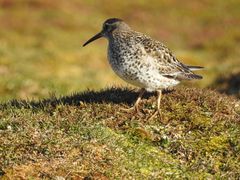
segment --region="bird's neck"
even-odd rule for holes
[[[124,30],[117,30],[113,32],[108,36],[108,39],[110,44],[113,43],[113,44],[118,43],[123,43],[127,42],[126,43],[130,41],[132,36],[132,32],[134,31]]]

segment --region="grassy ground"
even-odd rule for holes
[[[233,98],[227,97],[210,90],[199,90],[191,88],[179,88],[173,91],[165,93],[162,103],[162,119],[157,117],[150,121],[148,119],[154,111],[156,98],[150,94],[145,95],[145,99],[141,105],[142,115],[134,113],[127,113],[120,110],[121,107],[130,107],[137,96],[136,91],[125,89],[113,88],[94,92],[87,92],[59,98],[53,97],[38,102],[16,101],[1,105],[0,120],[0,165],[3,179],[14,179],[18,178],[29,179],[40,179],[44,178],[51,179],[63,177],[68,178],[122,179],[163,178],[189,178],[204,179],[208,178],[215,179],[230,179],[239,178],[240,156],[240,144],[239,140],[240,132],[240,102]]]
[[[183,0],[175,0],[129,1],[117,0],[113,1],[47,0],[1,0],[0,5],[0,148],[0,179],[38,179],[85,178],[106,179],[179,178],[187,178],[206,179],[239,178],[240,159],[239,102],[235,97],[240,97],[239,79],[240,67],[240,30],[240,2],[236,0],[197,1]],[[203,80],[185,84],[188,88],[179,87],[174,91],[165,93],[162,106],[163,117],[147,121],[155,108],[155,98],[148,93],[142,105],[143,115],[121,112],[120,107],[130,107],[137,96],[137,92],[127,89],[107,87],[126,84],[111,71],[106,59],[107,40],[100,40],[82,49],[82,44],[89,38],[100,30],[103,21],[110,17],[119,17],[128,22],[135,30],[143,32],[165,43],[181,61],[187,64],[205,66],[205,70],[198,73],[204,76]],[[200,88],[210,87],[234,97],[219,94],[215,91]],[[96,91],[85,91],[92,88]]]
[[[124,84],[111,70],[106,59],[106,50],[107,44],[106,40],[100,40],[84,48],[80,47],[85,41],[100,30],[103,21],[110,17],[119,17],[127,21],[134,29],[145,33],[165,43],[176,55],[182,61],[187,64],[199,65],[207,67],[201,74],[206,78],[194,84],[203,87],[209,86],[224,75],[239,71],[239,65],[240,15],[239,11],[240,5],[238,0],[194,1],[185,0],[181,1],[176,0],[166,1],[139,1],[123,2],[119,0],[113,1],[85,1],[73,0],[69,1],[61,0],[2,0],[0,4],[0,52],[0,102],[14,98],[40,98],[47,97],[51,91],[59,95],[66,95],[73,92],[89,89],[98,89],[117,84]]]

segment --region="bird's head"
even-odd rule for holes
[[[123,20],[116,18],[112,18],[108,19],[103,23],[102,30],[82,45],[85,46],[93,41],[98,39],[102,37],[106,37],[107,38],[111,35],[114,30],[119,30],[130,29],[130,28]]]

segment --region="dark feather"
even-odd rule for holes
[[[186,73],[180,73],[177,75],[173,75],[167,74],[169,75],[163,75],[163,76],[171,79],[175,79],[180,81],[185,80],[200,79],[202,79],[202,76],[192,73],[184,74]]]
[[[200,70],[204,68],[205,67],[197,66],[187,66],[190,70],[195,71],[196,70]]]

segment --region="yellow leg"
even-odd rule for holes
[[[160,107],[161,103],[162,91],[163,90],[158,90],[157,93],[158,91],[158,95],[157,106],[159,115],[161,115],[161,111]]]
[[[139,95],[133,107],[129,108],[130,109],[121,108],[121,110],[129,112],[131,111],[135,111],[134,110],[138,113],[139,113],[139,102],[140,102],[143,95],[145,91],[145,90],[143,87],[140,91]]]
[[[158,93],[157,104],[157,109],[154,113],[149,119],[150,120],[152,120],[158,113],[161,119],[161,111],[160,106],[161,104],[162,90],[158,90],[157,93]]]
[[[140,91],[139,95],[134,105],[135,106],[133,106],[137,113],[138,111],[139,113],[139,102],[140,102],[143,95],[145,91],[145,90],[143,87]]]

